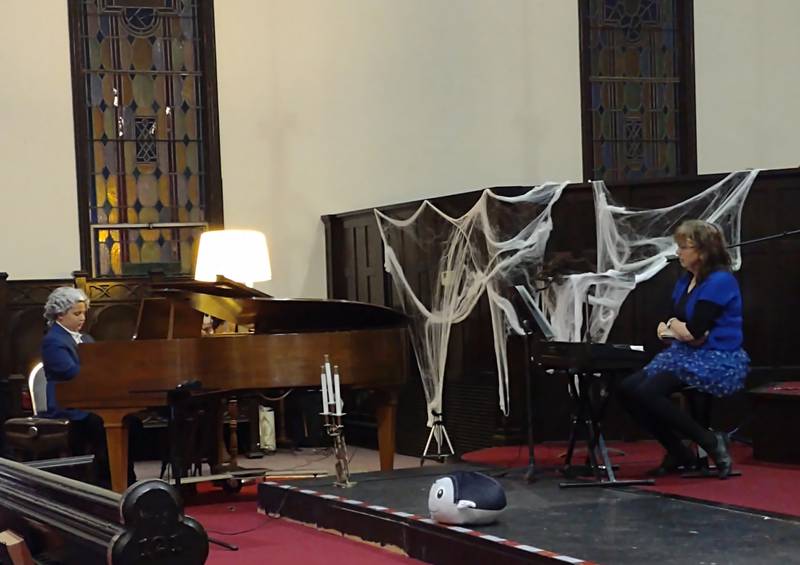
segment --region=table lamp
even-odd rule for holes
[[[253,230],[216,230],[202,233],[200,239],[194,280],[214,282],[219,275],[250,287],[256,282],[271,280],[271,269],[267,242],[263,233]]]

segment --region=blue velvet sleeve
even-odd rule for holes
[[[698,287],[696,300],[710,302],[724,307],[739,296],[739,289],[738,284],[735,278],[730,272],[724,271],[717,271],[710,274],[704,283]]]
[[[45,339],[42,344],[42,359],[48,380],[65,381],[70,380],[78,374],[80,367],[79,363],[75,358],[67,345],[58,341]]]

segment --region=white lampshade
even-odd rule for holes
[[[231,280],[253,287],[254,282],[271,280],[271,267],[266,239],[263,233],[252,230],[219,230],[201,233],[195,273],[195,280],[213,282],[219,274]]]

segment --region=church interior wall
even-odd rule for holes
[[[500,185],[530,185],[549,180],[582,180],[577,3],[560,0],[507,0],[500,11],[494,2],[470,0],[455,11],[449,3],[420,0],[361,2],[217,0],[215,10],[222,170],[226,227],[256,228],[268,234],[273,262],[273,281],[258,286],[277,296],[325,296],[324,237],[319,215]],[[6,243],[0,252],[0,269],[16,279],[65,278],[80,266],[66,2],[15,3],[0,24],[0,31],[10,48],[0,51],[5,78],[0,84],[0,137],[5,185],[1,195]],[[772,0],[768,11],[752,0],[704,0],[695,2],[698,163],[700,174],[749,167],[797,167],[800,79],[792,70],[800,50],[800,41],[790,28],[800,15],[800,6],[793,0]]]

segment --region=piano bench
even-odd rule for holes
[[[62,457],[67,456],[71,453],[69,438],[70,424],[69,420],[35,417],[12,418],[4,422],[3,429],[7,447],[13,455],[23,461],[27,461],[50,457]]]
[[[711,421],[713,402],[713,395],[709,393],[701,391],[694,386],[687,385],[675,394],[681,395],[682,404],[692,417],[702,426],[708,428],[710,427]]]

